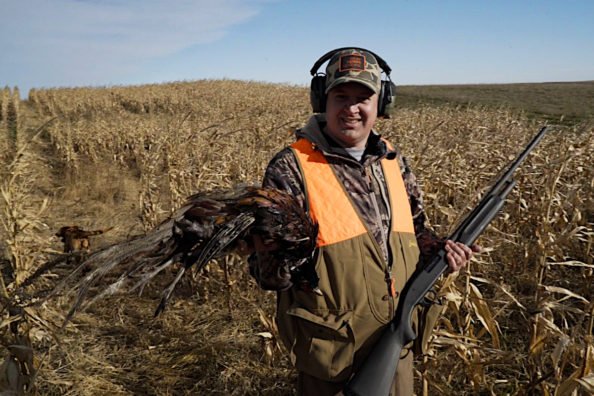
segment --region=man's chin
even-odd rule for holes
[[[341,134],[347,136],[353,136],[357,135],[358,131],[356,128],[342,128],[341,130]]]

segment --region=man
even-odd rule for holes
[[[444,243],[426,228],[420,189],[404,158],[373,130],[378,115],[385,115],[386,91],[388,82],[382,81],[380,64],[372,52],[361,49],[348,48],[332,52],[318,93],[312,80],[312,104],[315,112],[304,128],[297,131],[297,142],[277,154],[268,166],[263,184],[267,187],[277,188],[292,193],[319,225],[318,241],[314,260],[318,286],[314,289],[297,285],[278,293],[277,322],[281,339],[290,352],[292,361],[299,372],[298,393],[302,395],[338,395],[347,381],[362,363],[384,328],[393,316],[400,292],[415,268],[420,256],[430,256]],[[407,353],[401,358],[393,386],[392,394],[408,395],[413,393],[413,353]],[[450,270],[457,271],[472,257],[473,249],[449,241],[445,244]],[[265,260],[250,260],[252,273],[258,278],[259,268]],[[322,104],[313,103],[321,98]]]

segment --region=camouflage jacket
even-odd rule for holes
[[[367,146],[360,162],[355,159],[323,132],[325,124],[324,115],[316,115],[311,117],[306,126],[296,131],[296,138],[305,138],[315,144],[318,149],[322,151],[361,215],[368,228],[376,239],[386,259],[391,263],[387,243],[390,221],[388,197],[380,160],[384,158],[398,160],[408,195],[412,213],[415,232],[422,258],[430,256],[442,246],[443,240],[437,237],[425,224],[426,217],[423,208],[422,193],[415,176],[410,169],[405,159],[398,150],[390,150],[377,132],[373,131],[369,138]],[[296,159],[290,148],[284,148],[269,162],[262,186],[280,189],[292,193],[306,210],[303,178]]]

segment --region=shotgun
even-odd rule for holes
[[[346,395],[363,396],[387,396],[389,392],[397,367],[403,346],[414,340],[416,336],[411,325],[411,317],[414,309],[421,301],[448,267],[445,250],[441,248],[435,256],[423,263],[419,263],[415,271],[404,287],[399,300],[395,315],[361,367],[348,382],[344,391]],[[542,139],[548,128],[545,126],[537,133],[525,148],[498,179],[473,210],[460,222],[458,226],[448,239],[471,246],[497,214],[505,202],[506,197],[512,190],[516,183],[512,178],[514,172]]]

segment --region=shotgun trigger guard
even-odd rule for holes
[[[442,305],[442,299],[437,297],[437,292],[435,288],[431,288],[421,300],[419,303],[420,306],[425,307],[425,308],[435,304],[440,305]]]

